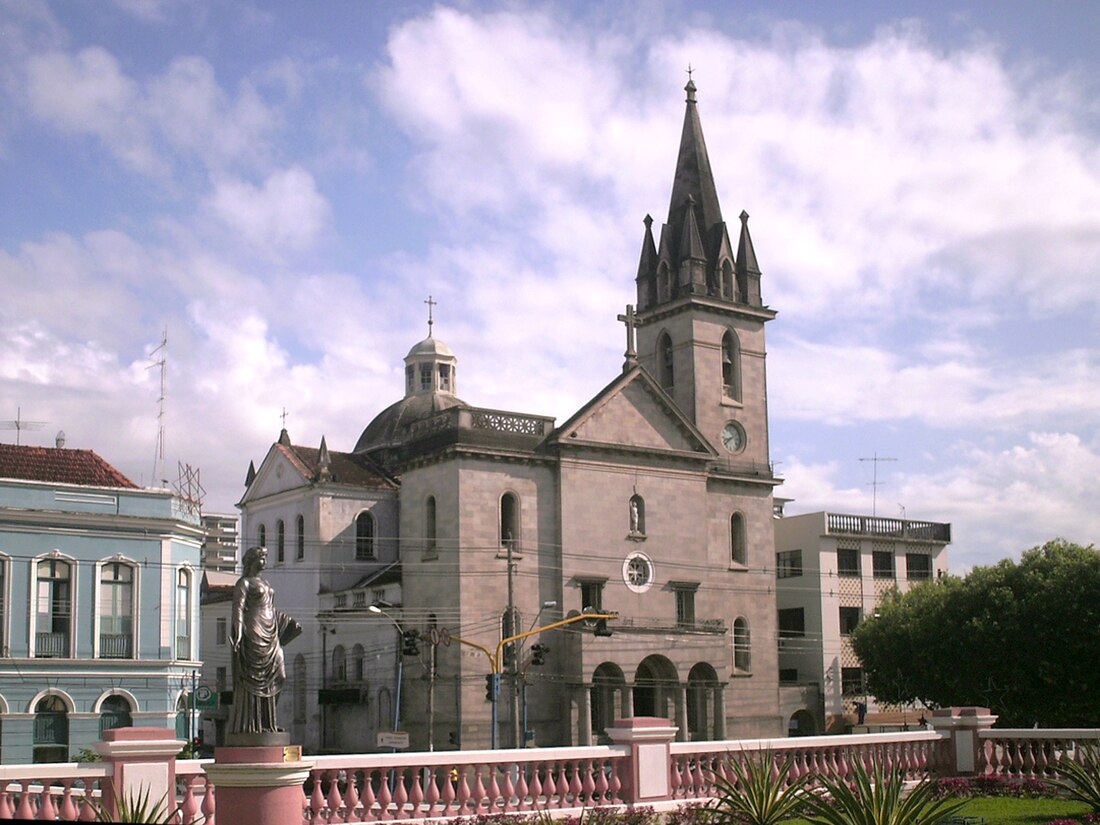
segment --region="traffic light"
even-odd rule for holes
[[[453,731],[448,733],[448,741],[451,746],[456,748],[460,747],[460,741],[459,743],[457,732]]]
[[[500,687],[500,674],[486,674],[486,701],[495,702],[499,693]]]
[[[414,656],[419,655],[419,632],[415,630],[407,630],[403,631],[402,654],[408,656]]]
[[[546,655],[549,651],[549,647],[542,644],[536,644],[531,647],[532,657],[531,665],[536,666],[541,666],[545,664],[545,659]]]
[[[613,631],[609,628],[607,619],[597,619],[596,622],[594,632],[594,636],[601,637],[609,637],[613,635]]]

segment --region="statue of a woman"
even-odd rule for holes
[[[243,574],[234,587],[230,639],[233,655],[233,700],[229,729],[229,733],[262,733],[279,731],[276,716],[277,702],[285,681],[285,665],[282,647],[302,632],[300,623],[274,609],[274,589],[260,576],[266,565],[267,549],[262,547],[250,547],[242,558]]]

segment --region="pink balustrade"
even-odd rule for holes
[[[1051,776],[1057,763],[1064,757],[1078,762],[1089,748],[1100,748],[1100,731],[1092,729],[992,729],[979,732],[976,774],[1020,778],[1043,778]]]
[[[944,760],[942,750],[946,740],[941,734],[929,731],[713,742],[675,743],[671,746],[671,776],[672,798],[684,801],[705,801],[715,795],[715,775],[731,781],[735,778],[730,766],[730,761],[751,759],[762,753],[769,753],[776,766],[790,759],[789,782],[804,775],[842,777],[849,773],[851,765],[858,761],[868,766],[873,763],[901,769],[906,779],[915,779],[934,772]]]
[[[613,747],[510,750],[311,757],[315,765],[303,790],[303,816],[306,823],[369,822],[495,814],[524,814],[545,811],[570,811],[599,806],[623,804],[619,767],[623,759],[623,750]]]
[[[96,819],[103,783],[109,781],[110,768],[97,763],[56,763],[0,767],[0,820],[63,821],[92,821]]]

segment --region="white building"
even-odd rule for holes
[[[947,547],[951,536],[951,524],[878,517],[818,512],[775,519],[775,533],[781,699],[791,733],[841,732],[861,724],[873,730],[890,730],[918,723],[921,709],[881,705],[865,692],[863,669],[851,646],[850,635],[858,623],[873,616],[884,595],[895,588],[902,591],[940,576],[947,570]],[[860,704],[865,705],[865,718],[860,722]]]

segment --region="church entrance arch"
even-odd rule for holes
[[[676,693],[679,687],[679,678],[675,665],[667,658],[658,654],[647,656],[638,666],[634,678],[634,715],[674,719]]]
[[[716,699],[720,687],[716,671],[710,663],[700,662],[693,666],[688,676],[688,684],[686,702],[688,728],[691,740],[708,740],[717,738],[714,724]]]
[[[813,716],[808,710],[802,709],[794,713],[791,717],[788,723],[788,732],[790,736],[809,736],[816,735],[816,724]]]
[[[593,673],[590,691],[592,732],[595,740],[606,739],[605,731],[612,726],[619,715],[616,711],[616,694],[621,694],[626,685],[625,677],[620,667],[613,662],[602,662]]]

